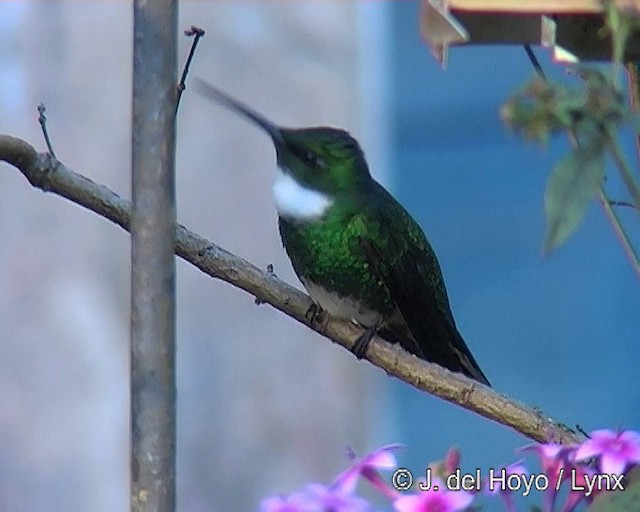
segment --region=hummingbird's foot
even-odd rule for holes
[[[308,319],[311,324],[320,326],[325,330],[329,319],[329,315],[316,303],[312,303],[308,309],[305,314],[305,318]]]
[[[278,277],[275,272],[273,264],[269,263],[266,268],[266,272],[270,277],[275,278],[277,279]]]
[[[265,271],[268,276],[275,279],[279,279],[275,272],[273,264],[269,263],[271,264],[268,264]],[[266,302],[256,296],[254,302],[256,305],[260,305]]]
[[[378,332],[381,327],[382,322],[378,322],[373,326],[366,329],[356,340],[351,350],[358,359],[361,359],[365,357],[368,347],[370,343],[373,338]]]

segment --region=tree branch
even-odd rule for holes
[[[529,407],[465,377],[424,361],[410,354],[397,345],[393,345],[375,336],[366,354],[366,359],[387,373],[415,387],[509,427],[534,440],[542,442],[571,443],[577,441],[577,435],[565,426],[549,418],[538,409]],[[307,295],[277,278],[273,273],[264,272],[249,262],[229,252],[178,224],[175,239],[175,253],[208,275],[225,281],[251,294],[260,302],[265,302],[349,350],[362,331],[350,322],[331,319],[319,326],[305,316],[312,302]],[[129,231],[131,204],[104,186],[76,173],[45,153],[38,153],[29,143],[14,137],[0,134],[0,159],[18,168],[32,185],[45,191],[53,192],[91,210]]]

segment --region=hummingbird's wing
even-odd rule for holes
[[[374,204],[367,208],[367,214],[375,219],[379,232],[375,238],[362,237],[361,246],[371,266],[386,285],[404,320],[412,339],[407,339],[406,329],[394,328],[393,324],[387,325],[380,333],[390,341],[399,342],[406,349],[427,361],[434,362],[452,371],[462,373],[486,385],[490,385],[457,329],[451,312],[441,271],[435,255],[422,230],[401,205],[384,190],[393,203],[391,209],[387,201],[379,208]]]

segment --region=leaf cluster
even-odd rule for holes
[[[601,69],[576,66],[573,71],[582,81],[572,86],[549,81],[543,76],[537,76],[507,100],[501,109],[501,118],[511,129],[527,138],[545,145],[552,134],[563,133],[569,135],[572,146],[570,153],[558,162],[551,172],[544,196],[544,207],[547,223],[544,251],[549,252],[564,242],[579,226],[590,200],[597,197],[610,209],[611,205],[604,192],[605,172],[605,153],[610,153],[633,200],[632,206],[640,210],[640,190],[618,147],[617,134],[622,125],[629,123],[639,132],[640,128],[639,116],[630,107],[617,84],[620,75],[619,68],[624,56],[625,45],[633,31],[640,28],[640,10],[621,8],[611,0],[605,4],[606,24],[605,29],[611,37],[613,50],[611,71],[605,74]],[[636,268],[640,269],[640,264],[634,250],[625,238],[623,244]],[[615,231],[623,234],[623,229],[614,213],[609,213]]]
[[[589,203],[602,187],[605,177],[604,157],[610,140],[621,125],[633,119],[635,115],[630,110],[624,98],[610,78],[599,70],[580,67],[575,71],[584,83],[580,87],[569,87],[536,77],[505,103],[501,112],[503,120],[515,131],[542,144],[546,144],[551,134],[569,133],[573,143],[572,151],[556,165],[550,175],[544,198],[544,209],[548,224],[543,251],[548,252],[560,245],[577,229]]]
[[[510,128],[526,137],[542,144],[546,144],[551,134],[571,132],[575,136],[578,142],[587,145],[604,132],[613,133],[619,125],[633,118],[633,114],[627,105],[624,97],[605,74],[598,70],[578,66],[574,72],[583,79],[583,86],[569,87],[563,84],[551,82],[539,77],[534,78],[504,104],[501,110],[502,119]]]

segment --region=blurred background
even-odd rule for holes
[[[525,144],[504,129],[497,114],[501,103],[534,73],[522,48],[489,47],[452,49],[448,71],[441,70],[418,35],[418,2],[268,2],[182,2],[180,29],[196,24],[206,30],[191,71],[250,104],[275,121],[289,126],[330,125],[346,128],[363,143],[372,171],[422,224],[440,258],[458,326],[495,388],[573,426],[577,422],[584,428],[640,428],[640,390],[637,375],[640,293],[637,281],[602,213],[594,203],[577,235],[551,257],[540,257],[544,228],[542,196],[549,169],[567,149],[566,140],[553,140],[545,150]],[[528,441],[512,431],[406,386],[265,305],[257,307],[251,296],[209,278],[178,259],[178,499],[181,512],[256,510],[262,497],[299,488],[308,481],[328,482],[347,465],[346,446],[363,453],[391,441],[407,445],[399,462],[417,473],[455,444],[462,449],[464,469],[498,467],[521,457],[514,451]],[[119,228],[60,197],[34,190],[15,169],[0,164],[0,511],[123,511],[128,509],[128,428],[129,236]],[[35,107],[45,101],[50,131],[58,157],[71,168],[129,198],[132,22],[129,2],[5,2],[0,3],[0,131],[21,137],[44,150]],[[270,193],[276,162],[270,141],[253,126],[186,90],[180,110],[177,162],[178,217],[181,223],[263,268],[272,262],[279,277],[300,286],[281,247]],[[566,72],[537,50],[548,75],[563,80]],[[181,38],[180,63],[185,59],[191,40]],[[633,211],[622,218],[638,227]],[[611,179],[612,196],[623,189]]]

